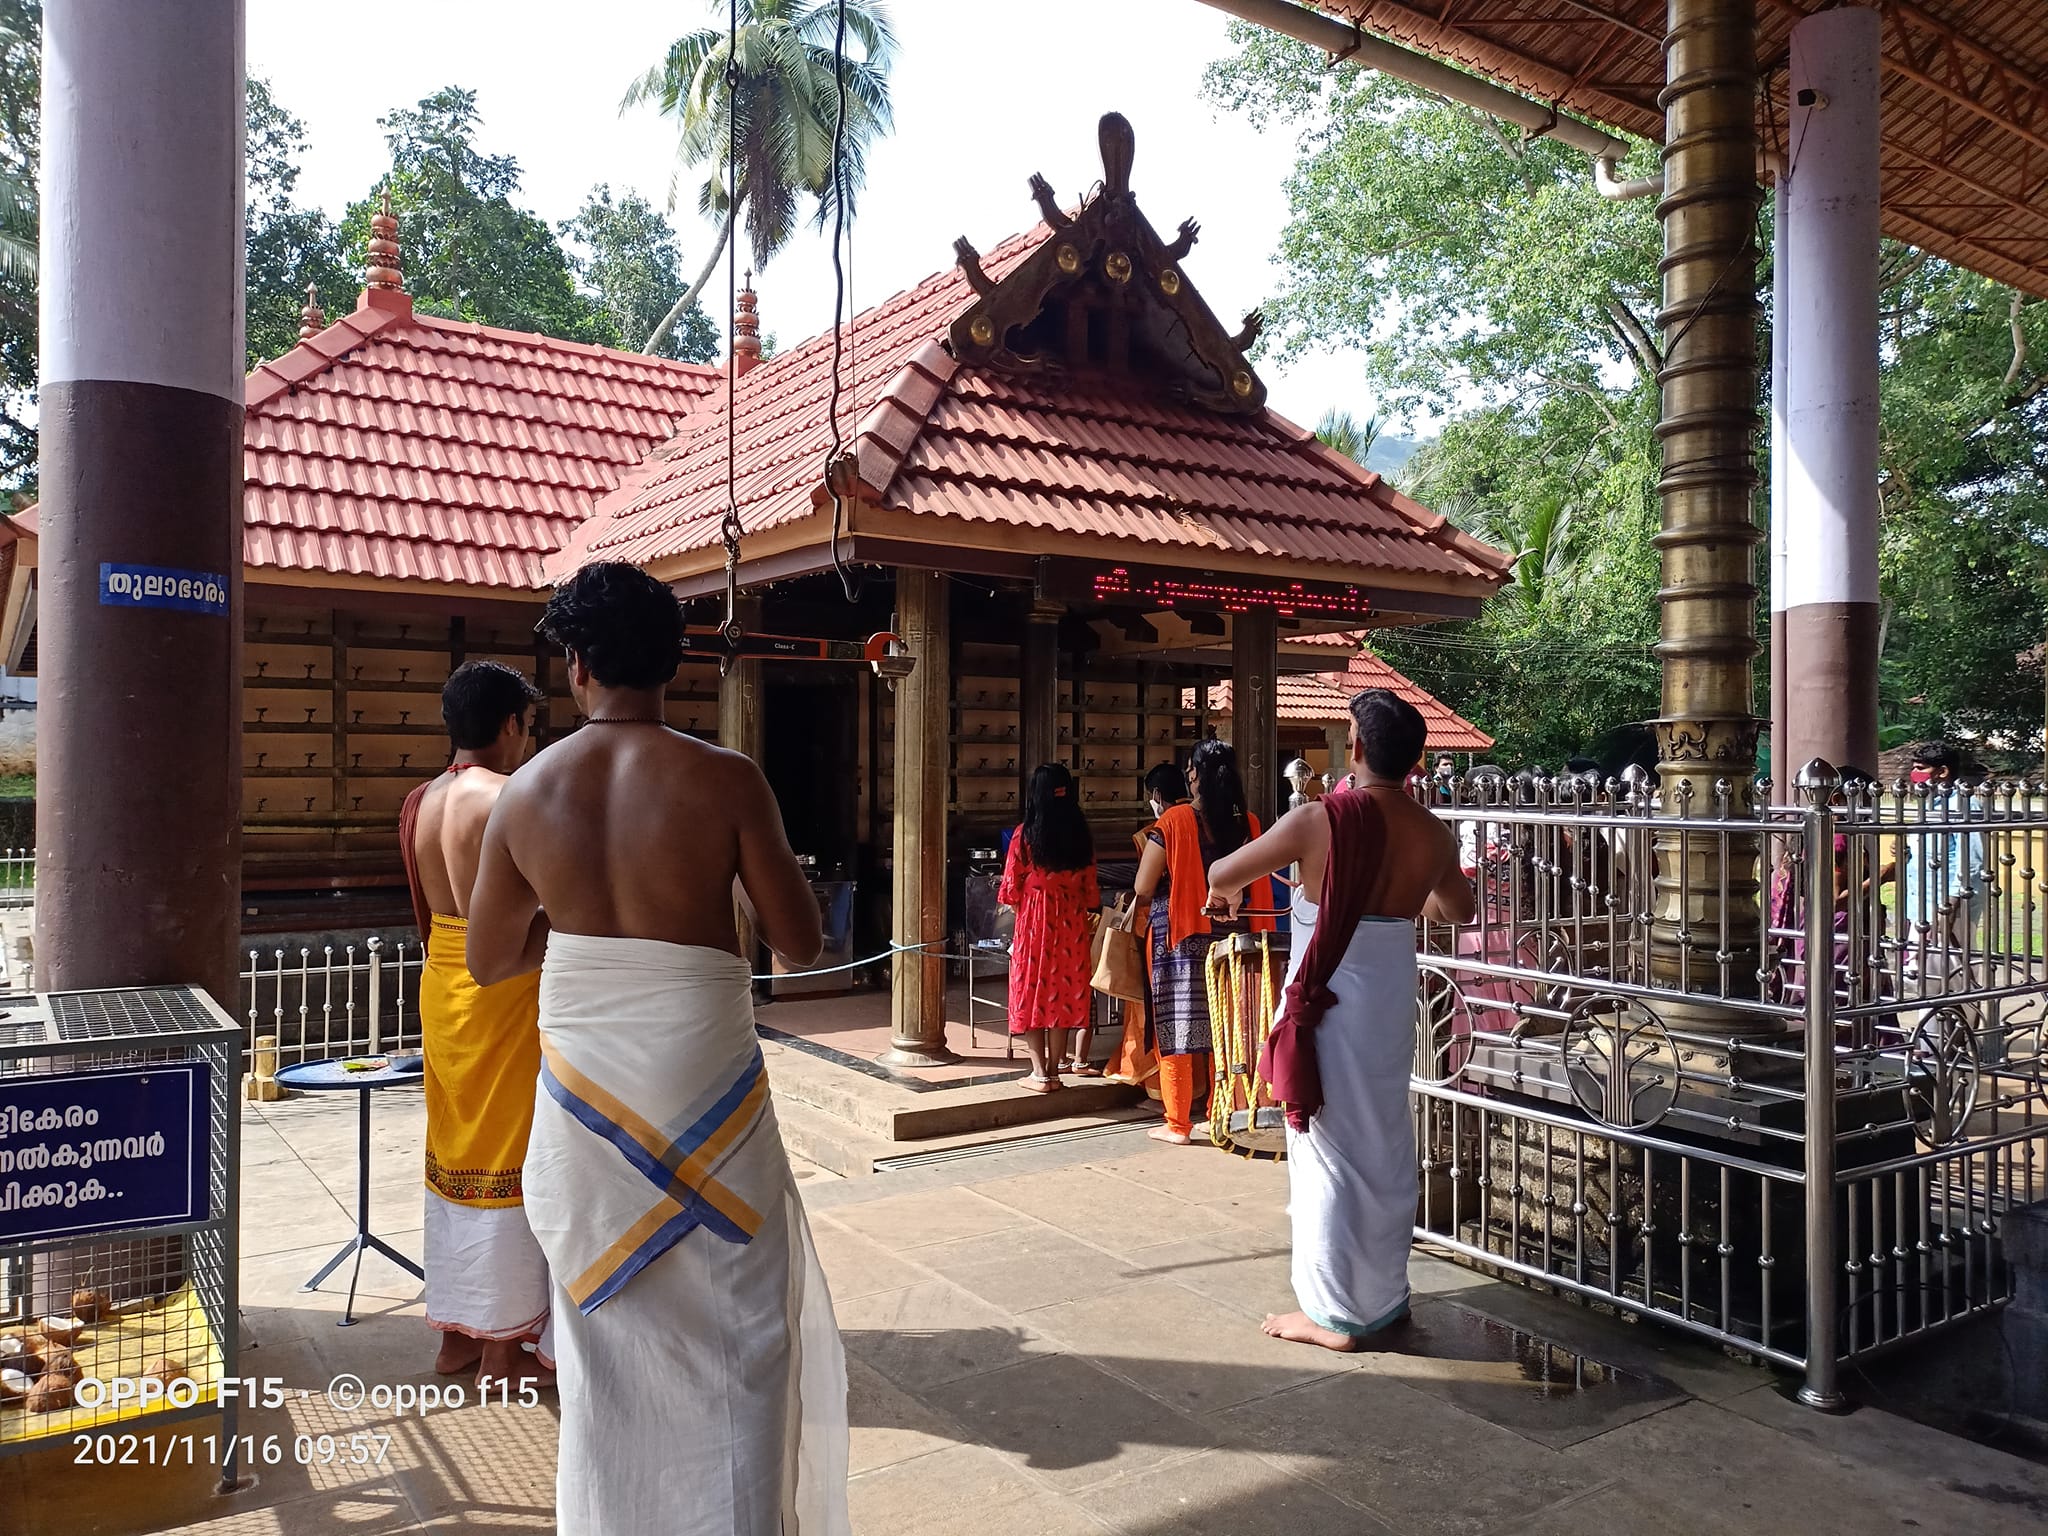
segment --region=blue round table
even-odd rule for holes
[[[320,1060],[279,1068],[275,1079],[289,1088],[309,1092],[352,1091],[359,1093],[358,1181],[357,1226],[355,1235],[305,1283],[303,1290],[313,1291],[348,1258],[355,1258],[344,1314],[337,1326],[348,1327],[354,1323],[353,1308],[363,1251],[373,1249],[423,1281],[423,1269],[369,1230],[371,1145],[370,1140],[370,1101],[373,1090],[391,1086],[422,1082],[424,1058],[415,1054],[384,1057],[385,1065],[373,1070],[348,1070],[348,1062],[379,1058],[347,1058]]]

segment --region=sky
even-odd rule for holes
[[[1037,219],[1026,185],[1037,170],[1069,205],[1102,175],[1095,125],[1103,111],[1121,110],[1137,131],[1133,187],[1154,227],[1170,232],[1185,216],[1200,220],[1202,239],[1183,269],[1227,326],[1271,296],[1296,144],[1291,132],[1258,130],[1211,107],[1199,90],[1205,65],[1228,53],[1227,16],[1195,0],[887,0],[900,46],[893,78],[896,132],[874,148],[853,234],[854,309],[869,306],[952,264],[952,241],[963,233],[984,252]],[[722,0],[410,0],[384,12],[375,44],[361,44],[331,9],[292,0],[248,0],[247,66],[309,130],[298,196],[336,217],[389,166],[378,117],[451,84],[478,91],[481,149],[515,155],[523,171],[522,203],[553,224],[573,215],[594,183],[633,188],[665,208],[676,169],[674,128],[647,107],[619,114],[623,91],[679,35],[725,19]],[[784,349],[831,326],[833,298],[829,237],[807,229],[755,281],[764,326]],[[1260,363],[1273,409],[1308,426],[1334,405],[1363,419],[1373,412],[1358,355],[1336,350],[1286,365]],[[714,234],[695,209],[703,172],[685,172],[673,216],[692,278]],[[722,271],[706,288],[705,310],[723,325],[727,301]]]

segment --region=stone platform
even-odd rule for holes
[[[1835,1419],[1794,1406],[1780,1377],[1684,1339],[1412,1255],[1415,1324],[1347,1357],[1263,1338],[1259,1318],[1290,1303],[1284,1167],[1153,1143],[1132,1128],[1084,1141],[1036,1141],[901,1172],[846,1179],[800,1165],[800,1185],[833,1291],[852,1374],[852,1524],[858,1536],[1568,1536],[1585,1532],[1837,1536],[1903,1531],[2035,1536],[2048,1516],[2048,1469],[1869,1407]],[[341,1296],[298,1287],[351,1226],[354,1106],[304,1099],[245,1109],[243,1297],[250,1336],[238,1368],[287,1383],[280,1408],[244,1414],[240,1431],[259,1437],[373,1432],[390,1440],[376,1465],[259,1466],[251,1488],[220,1498],[203,1467],[76,1467],[68,1445],[0,1462],[0,1529],[12,1536],[135,1536],[174,1529],[202,1536],[487,1535],[551,1531],[557,1419],[554,1400],[407,1413],[336,1408],[323,1389],[343,1371],[371,1386],[429,1382],[434,1340],[420,1314],[418,1283],[381,1259],[367,1261],[357,1327],[336,1328]],[[373,1209],[379,1230],[405,1252],[419,1253],[421,1096],[403,1088],[378,1101]]]

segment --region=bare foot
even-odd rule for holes
[[[1320,1327],[1299,1310],[1282,1315],[1268,1314],[1262,1327],[1262,1333],[1275,1338],[1315,1345],[1334,1352],[1356,1352],[1360,1346],[1360,1338]]]
[[[506,1382],[516,1389],[531,1383],[536,1389],[553,1388],[556,1383],[554,1374],[546,1369],[515,1340],[490,1341],[483,1349],[477,1383],[480,1391],[495,1389]]]
[[[444,1332],[433,1368],[439,1374],[452,1375],[464,1372],[476,1366],[483,1357],[485,1350],[483,1341],[455,1332]]]
[[[1161,1125],[1148,1130],[1147,1134],[1149,1138],[1166,1144],[1184,1146],[1192,1144],[1192,1135],[1175,1131],[1168,1127]]]

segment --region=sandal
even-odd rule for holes
[[[1102,1078],[1104,1074],[1103,1069],[1088,1062],[1078,1062],[1069,1064],[1064,1070],[1069,1074],[1084,1078]]]
[[[1027,1075],[1021,1081],[1023,1087],[1029,1091],[1040,1094],[1049,1094],[1060,1090],[1063,1086],[1058,1076],[1042,1077]]]

